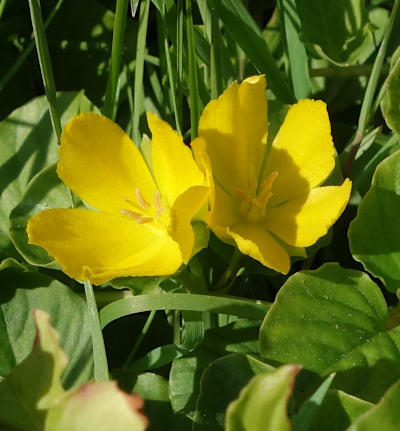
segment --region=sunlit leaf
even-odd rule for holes
[[[396,222],[395,214],[400,214],[400,152],[398,151],[379,164],[374,175],[371,188],[365,196],[360,205],[357,216],[351,224],[349,231],[350,248],[354,258],[360,261],[368,271],[383,281],[388,291],[395,292],[399,286],[400,276],[400,224]]]
[[[226,431],[259,431],[270,430],[289,431],[292,429],[290,421],[287,415],[287,403],[292,391],[294,384],[294,380],[301,367],[297,365],[286,365],[272,371],[259,374],[252,378],[248,384],[241,391],[238,398],[229,405],[226,414]]]

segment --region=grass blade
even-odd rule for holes
[[[194,41],[194,34],[192,10],[192,0],[186,0],[186,25],[188,44],[188,53],[189,75],[190,112],[191,122],[191,138],[192,140],[197,137],[198,132],[199,110],[200,112],[199,101],[199,97],[197,65]]]
[[[144,110],[143,74],[144,70],[144,60],[149,12],[150,0],[142,0],[139,13],[139,23],[137,41],[135,67],[134,94],[134,105],[133,128],[133,139],[136,145],[140,147],[141,138],[139,126],[140,121],[140,117]]]
[[[114,320],[124,316],[141,312],[155,310],[187,310],[209,312],[226,314],[258,320],[263,319],[270,305],[266,302],[249,300],[229,297],[179,293],[169,294],[151,295],[152,294],[129,297],[115,301],[107,305],[100,310],[100,318],[103,329],[108,324]]]
[[[278,4],[282,18],[283,16],[284,27],[286,38],[286,45],[289,61],[289,72],[295,96],[297,100],[309,97],[311,93],[311,85],[308,68],[308,60],[306,50],[304,45],[299,37],[300,21],[297,11],[295,0],[279,0]]]
[[[119,81],[123,44],[125,32],[129,0],[117,0],[116,11],[114,25],[111,58],[109,75],[106,92],[105,101],[103,109],[103,114],[113,120],[115,120],[118,104],[118,97]]]
[[[95,381],[107,380],[109,379],[108,366],[103,337],[97,306],[91,282],[85,280],[84,285],[89,317],[91,327],[93,348],[94,366]]]
[[[56,90],[47,42],[42,17],[40,2],[39,0],[29,0],[29,6],[38,56],[44,87],[49,105],[50,116],[55,133],[59,142],[60,142],[61,134],[62,130],[60,118],[57,106]]]

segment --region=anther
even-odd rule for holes
[[[161,214],[165,211],[165,209],[161,204],[161,196],[159,190],[156,190],[154,196],[154,204],[157,211],[156,212],[156,217],[159,218]]]
[[[139,189],[135,189],[135,195],[139,204],[142,208],[146,209],[150,208],[150,204],[144,199]]]
[[[248,203],[249,201],[249,199],[245,193],[241,190],[235,187],[233,187],[232,190],[243,202]]]
[[[121,209],[120,212],[123,215],[127,216],[132,219],[136,221],[139,224],[141,224],[153,221],[154,220],[150,217],[147,217],[139,213],[134,212],[126,209]]]

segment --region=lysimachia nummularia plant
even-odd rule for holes
[[[62,0],[28,0],[27,4],[3,0],[0,4],[1,62],[0,71],[0,431],[146,431],[367,431],[400,429],[400,201],[400,77],[399,0],[274,0],[263,2],[236,0],[80,0],[79,4]]]

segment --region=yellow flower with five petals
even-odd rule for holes
[[[43,247],[54,257],[68,275],[78,280],[89,280],[95,284],[100,284],[119,276],[143,276],[172,274],[200,248],[206,245],[206,228],[202,229],[203,223],[193,223],[196,215],[206,203],[209,189],[204,184],[204,176],[196,164],[189,148],[185,146],[181,137],[166,123],[153,114],[147,113],[148,124],[152,134],[151,149],[151,166],[147,166],[139,150],[119,126],[105,117],[92,113],[85,113],[74,117],[65,127],[62,134],[57,172],[62,181],[83,200],[98,210],[80,209],[48,209],[37,214],[29,220],[27,228],[29,242]]]
[[[310,246],[323,236],[342,213],[350,197],[351,183],[347,178],[341,186],[320,186],[333,170],[335,153],[326,106],[322,101],[302,100],[290,107],[285,119],[269,150],[266,146],[268,129],[267,122],[266,80],[264,76],[254,76],[244,80],[241,84],[234,82],[218,99],[211,101],[205,108],[199,121],[199,137],[191,144],[196,158],[207,175],[211,188],[210,210],[206,219],[210,227],[219,238],[225,242],[237,246],[241,252],[250,256],[264,265],[282,273],[287,273],[290,268],[290,254],[299,253],[302,248]]]

